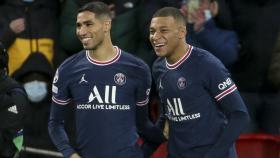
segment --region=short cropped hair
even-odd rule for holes
[[[166,17],[170,16],[174,18],[175,20],[176,21],[182,23],[184,25],[186,25],[186,19],[184,15],[183,15],[179,9],[172,7],[166,7],[162,8],[155,12],[152,18],[159,17]]]
[[[98,1],[94,2],[91,2],[87,3],[80,8],[79,8],[77,13],[81,13],[82,12],[87,11],[91,12],[95,14],[97,18],[102,18],[107,17],[111,19],[112,19],[112,16],[109,8],[108,5],[102,2]]]

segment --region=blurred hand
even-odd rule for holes
[[[111,4],[107,7],[109,7],[111,14],[112,18],[115,18],[116,17],[115,6],[114,4]]]
[[[70,158],[82,158],[76,153],[75,153],[71,155]]]
[[[12,20],[9,25],[10,29],[15,33],[17,34],[23,32],[25,29],[25,24],[24,20],[25,22],[24,18],[17,18],[19,19]]]
[[[194,25],[194,31],[197,32],[198,32],[203,28],[204,24],[206,21],[205,17],[204,12],[203,10],[198,8],[199,9],[193,8],[193,11],[191,12],[188,11],[188,6],[186,5],[182,5],[180,9],[180,10],[184,16],[185,16],[188,23],[193,23]]]
[[[167,120],[166,119],[163,131],[163,134],[168,141],[169,135],[169,124]]]
[[[188,23],[192,23],[192,22],[189,12],[188,7],[185,3],[184,5],[182,5],[180,9],[181,13],[185,16],[185,18]]]
[[[188,13],[188,10],[187,5],[182,5],[180,9],[180,10],[185,17],[187,17]]]
[[[194,26],[194,31],[197,32],[201,31],[201,30],[203,27],[206,21],[205,14],[204,15],[204,10],[200,9],[196,9],[194,12],[190,13],[190,20],[193,22]]]

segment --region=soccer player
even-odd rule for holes
[[[147,129],[157,129],[150,125],[147,114],[147,106],[151,83],[151,77],[149,68],[143,61],[123,51],[119,48],[112,45],[110,36],[111,20],[110,9],[102,2],[91,2],[81,7],[78,11],[76,24],[77,24],[76,32],[78,37],[83,45],[84,50],[70,57],[63,62],[57,70],[53,83],[52,92],[53,90],[52,105],[49,124],[49,133],[54,143],[62,154],[68,158],[142,158],[143,156],[141,149],[136,142],[138,138],[137,132],[141,132]],[[77,141],[77,149],[73,148],[70,144],[63,123],[67,115],[67,109],[71,105],[75,105],[75,116]]]
[[[247,111],[235,84],[232,80],[228,71],[220,61],[210,53],[202,49],[194,47],[186,43],[185,39],[187,32],[185,18],[178,9],[170,7],[166,7],[157,11],[153,16],[150,26],[150,41],[158,57],[154,63],[153,68],[153,75],[157,84],[160,99],[163,104],[166,117],[169,123],[168,158],[235,158],[236,154],[234,146],[234,142],[237,138],[247,123],[249,119]]]

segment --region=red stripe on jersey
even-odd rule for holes
[[[183,63],[190,55],[193,48],[193,46],[189,45],[190,46],[185,55],[179,60],[175,63],[173,64],[169,64],[166,60],[166,67],[169,69],[175,69]]]
[[[227,95],[231,93],[237,89],[237,88],[235,84],[231,86],[231,87],[217,95],[216,97],[215,95],[215,98],[218,102],[220,100]]]
[[[149,102],[149,98],[147,98],[144,100],[136,103],[137,106],[144,106]]]
[[[68,105],[66,104],[70,103],[70,99],[64,100],[66,101],[62,100],[56,99],[53,95],[52,100],[52,101],[56,103],[56,104],[63,105]]]

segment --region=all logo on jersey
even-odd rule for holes
[[[185,114],[183,110],[182,103],[180,98],[173,98],[171,102],[168,98],[167,101],[167,106],[169,113],[170,113],[174,116],[178,116],[183,115]]]
[[[167,97],[167,108],[168,112],[167,116],[169,119],[169,120],[177,122],[186,121],[195,119],[200,118],[200,113],[197,113],[189,114],[184,111],[183,106],[181,99],[182,98],[176,98],[168,99]]]
[[[97,87],[98,86],[94,86],[93,91],[94,92],[91,92],[88,99],[88,103],[89,103],[95,100],[96,99],[98,103],[107,103],[116,104],[116,86],[112,86],[106,85],[105,88],[105,92],[103,96],[101,96]]]
[[[184,77],[180,77],[177,82],[177,85],[180,90],[181,88],[181,90],[186,88],[187,84],[186,79]]]
[[[119,85],[124,85],[126,82],[126,76],[122,73],[117,73],[116,75],[115,73],[114,79],[115,83]]]

